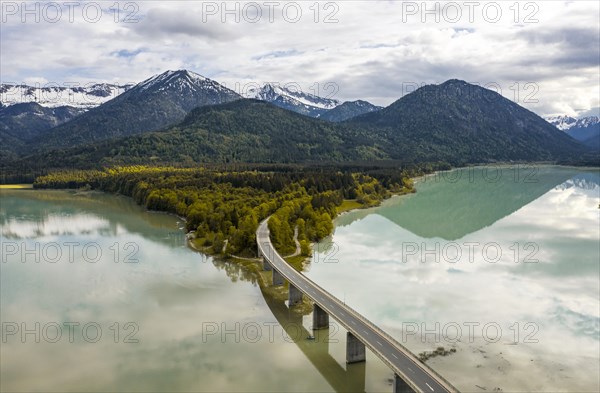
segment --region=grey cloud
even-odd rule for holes
[[[563,27],[561,28],[541,28],[539,27],[534,29],[525,29],[518,32],[516,37],[527,40],[531,44],[550,44],[557,43],[575,47],[593,47],[598,48],[598,30],[592,27],[588,28]]]
[[[211,40],[226,41],[232,40],[236,38],[235,32],[227,27],[225,23],[213,23],[203,22],[201,13],[189,12],[159,9],[150,9],[144,19],[137,23],[132,25],[132,30],[141,36],[145,37],[160,38],[168,38],[174,35],[182,35],[195,38],[203,38]]]
[[[557,45],[559,51],[548,51],[547,54],[540,57],[528,59],[530,65],[554,65],[564,68],[577,68],[598,67],[600,60],[600,42],[598,34],[598,29],[595,27],[584,28],[562,27],[564,28],[544,29],[540,28],[528,30],[521,30],[515,37],[525,40],[529,45],[536,46],[540,45],[547,46]]]

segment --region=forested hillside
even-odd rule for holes
[[[396,147],[389,144],[381,134],[376,132],[366,132],[358,128],[342,127],[332,123],[309,118],[262,101],[247,99],[220,105],[197,108],[187,115],[183,122],[164,131],[148,133],[102,142],[92,145],[50,151],[23,158],[22,164],[44,162],[48,168],[98,168],[103,166],[139,164],[170,165],[191,165],[199,163],[218,163],[239,162],[262,163],[301,163],[313,161],[332,162],[387,159],[392,157],[385,151],[393,151]]]

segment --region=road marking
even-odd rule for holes
[[[397,359],[399,358],[394,354],[392,354],[393,357]]]
[[[428,387],[432,390],[430,391],[434,391],[434,389],[427,383],[426,382],[427,387]]]
[[[350,323],[353,323],[351,324],[356,325],[355,321],[353,320],[351,320]]]
[[[414,372],[409,366],[408,368],[413,374]]]
[[[376,342],[381,346],[383,346],[383,344],[381,342],[377,341]]]

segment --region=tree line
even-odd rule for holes
[[[176,214],[186,219],[186,230],[194,232],[194,243],[209,252],[231,254],[243,256],[257,256],[255,232],[260,221],[270,216],[269,226],[273,243],[278,250],[284,254],[295,250],[294,233],[296,227],[303,254],[309,254],[309,244],[320,240],[331,233],[338,206],[345,200],[355,200],[363,207],[373,206],[394,193],[410,192],[414,188],[410,176],[421,171],[392,168],[376,169],[363,172],[337,168],[295,168],[281,167],[232,170],[209,166],[189,168],[142,166],[126,166],[92,170],[58,171],[36,178],[34,188],[84,188],[122,194],[133,198],[135,202],[151,210],[162,211]]]

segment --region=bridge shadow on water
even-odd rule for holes
[[[303,324],[303,315],[289,308],[285,301],[277,299],[268,293],[261,290],[262,296],[266,304],[287,336],[287,340],[297,346],[315,368],[336,392],[365,392],[366,362],[347,364],[345,369],[329,352],[329,346],[333,339],[343,340],[342,336],[336,337],[330,337],[330,332],[336,331],[332,329],[308,330]],[[213,259],[212,263],[219,270],[224,271],[232,281],[249,281],[258,285],[255,273],[249,269],[235,262]]]
[[[263,291],[264,300],[278,322],[282,327],[291,341],[293,341],[306,357],[336,392],[365,392],[366,362],[348,364],[344,369],[329,352],[329,345],[332,339],[338,339],[330,336],[330,329],[325,329],[310,331],[305,328],[302,323],[302,315],[288,308],[285,302],[274,298]]]

